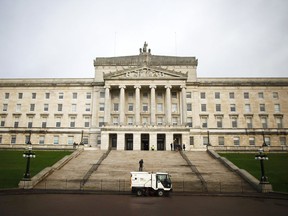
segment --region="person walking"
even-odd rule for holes
[[[143,166],[144,162],[142,158],[139,162],[139,171],[143,171]]]

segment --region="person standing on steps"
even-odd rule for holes
[[[143,166],[144,162],[142,158],[139,162],[139,171],[143,171]]]
[[[170,146],[171,148],[171,152],[173,149],[173,144],[171,142]]]

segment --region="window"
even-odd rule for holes
[[[62,92],[60,92],[58,96],[59,99],[63,99],[64,97],[64,93]]]
[[[273,92],[273,97],[274,99],[278,99],[279,97],[278,92]]]
[[[260,105],[260,110],[261,112],[265,112],[265,104],[260,104],[259,107]]]
[[[88,145],[89,143],[89,137],[87,136],[83,136],[83,143],[84,145]]]
[[[222,116],[217,116],[216,119],[217,124],[217,128],[222,128],[223,126],[222,121],[223,123],[222,118],[223,120]]]
[[[16,104],[16,112],[21,112],[21,104]]]
[[[208,126],[208,117],[204,116],[201,117],[202,128],[207,128]]]
[[[157,106],[157,111],[158,113],[162,113],[163,111],[163,104],[162,103],[158,103]]]
[[[267,117],[266,116],[262,116],[261,119],[262,128],[268,128]]]
[[[128,125],[133,125],[133,117],[128,117]]]
[[[147,92],[143,92],[143,98],[148,98],[148,93]]]
[[[30,117],[28,119],[28,128],[32,128],[33,124],[33,119],[34,118]]]
[[[104,122],[104,117],[99,117],[99,127],[101,127],[105,125]]]
[[[266,137],[264,138],[266,145],[270,146],[271,144],[270,137]]]
[[[251,112],[251,108],[250,104],[245,104],[245,112],[247,113]]]
[[[105,98],[105,92],[104,91],[100,91],[100,98]]]
[[[134,95],[135,94],[131,91],[128,92],[128,97],[129,99],[133,99]]]
[[[85,104],[85,111],[86,111],[90,112],[91,110],[91,105],[92,104],[89,103]]]
[[[14,128],[18,128],[19,126],[19,117],[17,116],[15,116],[14,121]]]
[[[186,92],[186,98],[192,98],[192,92]]]
[[[30,111],[35,111],[35,104],[30,104]]]
[[[237,128],[237,117],[236,116],[232,116],[231,119],[232,128]]]
[[[239,146],[240,144],[240,138],[238,137],[233,137],[233,141],[234,145],[235,145]]]
[[[75,127],[75,123],[76,117],[70,117],[70,127]]]
[[[255,137],[249,137],[249,145],[255,145]]]
[[[92,97],[91,92],[87,92],[86,95],[86,99],[91,99],[91,95]]]
[[[158,92],[157,94],[157,98],[160,99],[164,98],[163,97],[163,93],[162,92]]]
[[[97,139],[97,144],[100,145],[101,145],[101,136],[98,136]]]
[[[5,99],[9,99],[10,93],[5,93]]]
[[[58,145],[59,143],[59,136],[54,136],[53,140],[53,144],[54,144]]]
[[[236,105],[234,104],[230,104],[230,111],[232,112],[236,112]]]
[[[276,119],[277,128],[283,128],[283,118],[281,116],[277,116]]]
[[[282,111],[280,109],[280,104],[274,104],[274,111],[278,113],[278,112]]]
[[[74,141],[74,136],[68,136],[67,143],[69,145],[73,145]]]
[[[207,98],[206,97],[206,93],[205,92],[201,92],[200,94],[200,98],[203,99]]]
[[[201,110],[202,112],[206,112],[207,111],[206,108],[206,104],[201,104]]]
[[[128,111],[131,111],[132,113],[133,109],[133,103],[128,103]]]
[[[119,104],[118,103],[114,103],[113,106],[113,111],[118,112],[119,110]]]
[[[244,92],[244,99],[249,99],[249,92]]]
[[[157,117],[157,125],[163,125],[163,117]]]
[[[191,103],[187,103],[187,111],[192,111],[192,104]]]
[[[5,127],[5,117],[2,116],[1,118],[0,127]]]
[[[58,117],[56,119],[56,127],[59,128],[61,127],[61,119],[62,118]]]
[[[58,109],[56,110],[61,111],[62,111],[63,105],[62,104],[58,104]]]
[[[187,120],[187,126],[189,127],[193,127],[192,117],[188,117]]]
[[[246,117],[246,120],[247,128],[250,128],[250,130],[253,126],[252,121],[252,117],[248,116],[250,117]]]
[[[172,99],[173,98],[177,98],[177,92],[171,92]]]
[[[0,135],[0,144],[2,144],[2,135]]]
[[[47,117],[43,117],[42,120],[42,128],[46,128],[47,126]]]
[[[31,143],[30,136],[30,135],[25,135],[25,144],[28,144],[29,143],[30,145],[29,140]]]
[[[105,104],[104,103],[100,103],[99,106],[99,110],[101,111],[105,111]]]
[[[22,99],[23,97],[23,93],[18,93],[18,99]]]
[[[258,95],[259,100],[260,99],[264,99],[264,93],[263,92],[259,92]]]
[[[36,93],[32,93],[32,99],[36,99]]]
[[[84,127],[90,127],[90,117],[84,117]]]
[[[3,110],[4,112],[8,111],[8,104],[3,104]]]
[[[71,109],[72,112],[76,112],[77,110],[77,104],[72,104]]]
[[[204,136],[203,139],[203,145],[208,145],[209,143],[208,136]]]
[[[144,125],[148,124],[148,118],[147,117],[143,117],[142,120],[142,124]]]
[[[281,137],[279,138],[280,140],[280,145],[286,145],[286,137]]]
[[[177,113],[178,111],[178,107],[176,103],[173,103],[172,106],[172,113]]]
[[[220,99],[220,92],[215,92],[215,99]]]
[[[224,142],[224,137],[223,136],[219,136],[218,139],[218,145],[222,145],[222,147],[225,143]]]
[[[45,136],[41,135],[40,137],[39,135],[39,144],[45,144]]]
[[[178,123],[178,118],[177,117],[173,117],[172,120],[172,125],[177,125]]]
[[[113,117],[113,125],[118,125],[119,124],[118,117]]]
[[[48,111],[49,109],[49,104],[44,104],[44,111]]]
[[[234,92],[230,92],[229,94],[229,98],[232,99],[236,98],[235,97],[235,96]]]
[[[147,112],[148,110],[148,104],[147,103],[143,103],[142,106],[142,110],[143,112]]]
[[[73,99],[77,99],[77,93],[75,92],[76,93],[72,93],[72,97]]]
[[[16,135],[12,135],[11,138],[11,144],[16,144]]]
[[[50,93],[45,93],[45,99],[50,99]]]
[[[221,104],[216,104],[216,112],[221,112]]]

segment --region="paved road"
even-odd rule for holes
[[[0,215],[3,216],[20,216],[33,215],[50,216],[67,215],[71,216],[82,215],[84,216],[97,215],[123,215],[128,216],[133,215],[145,215],[149,216],[158,215],[163,215],[167,216],[172,215],[187,215],[202,216],[206,215],[213,216],[229,216],[253,216],[257,215],[266,216],[271,215],[286,216],[288,211],[288,200],[276,199],[241,197],[205,196],[174,196],[162,198],[156,197],[138,197],[127,195],[106,195],[84,194],[31,194],[27,195],[0,195]]]

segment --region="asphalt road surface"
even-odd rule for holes
[[[150,216],[157,215],[164,215],[166,216],[173,215],[177,216],[184,215],[202,216],[207,215],[223,216],[227,215],[232,216],[255,216],[259,215],[264,216],[272,215],[279,216],[288,216],[288,199],[263,198],[255,197],[238,197],[216,196],[186,196],[156,197],[137,197],[130,195],[106,195],[84,194],[27,194],[25,195],[0,195],[0,215],[3,216],[30,216],[35,215],[46,216],[70,215],[68,216],[113,215],[123,215],[128,216],[133,215],[145,215]]]

